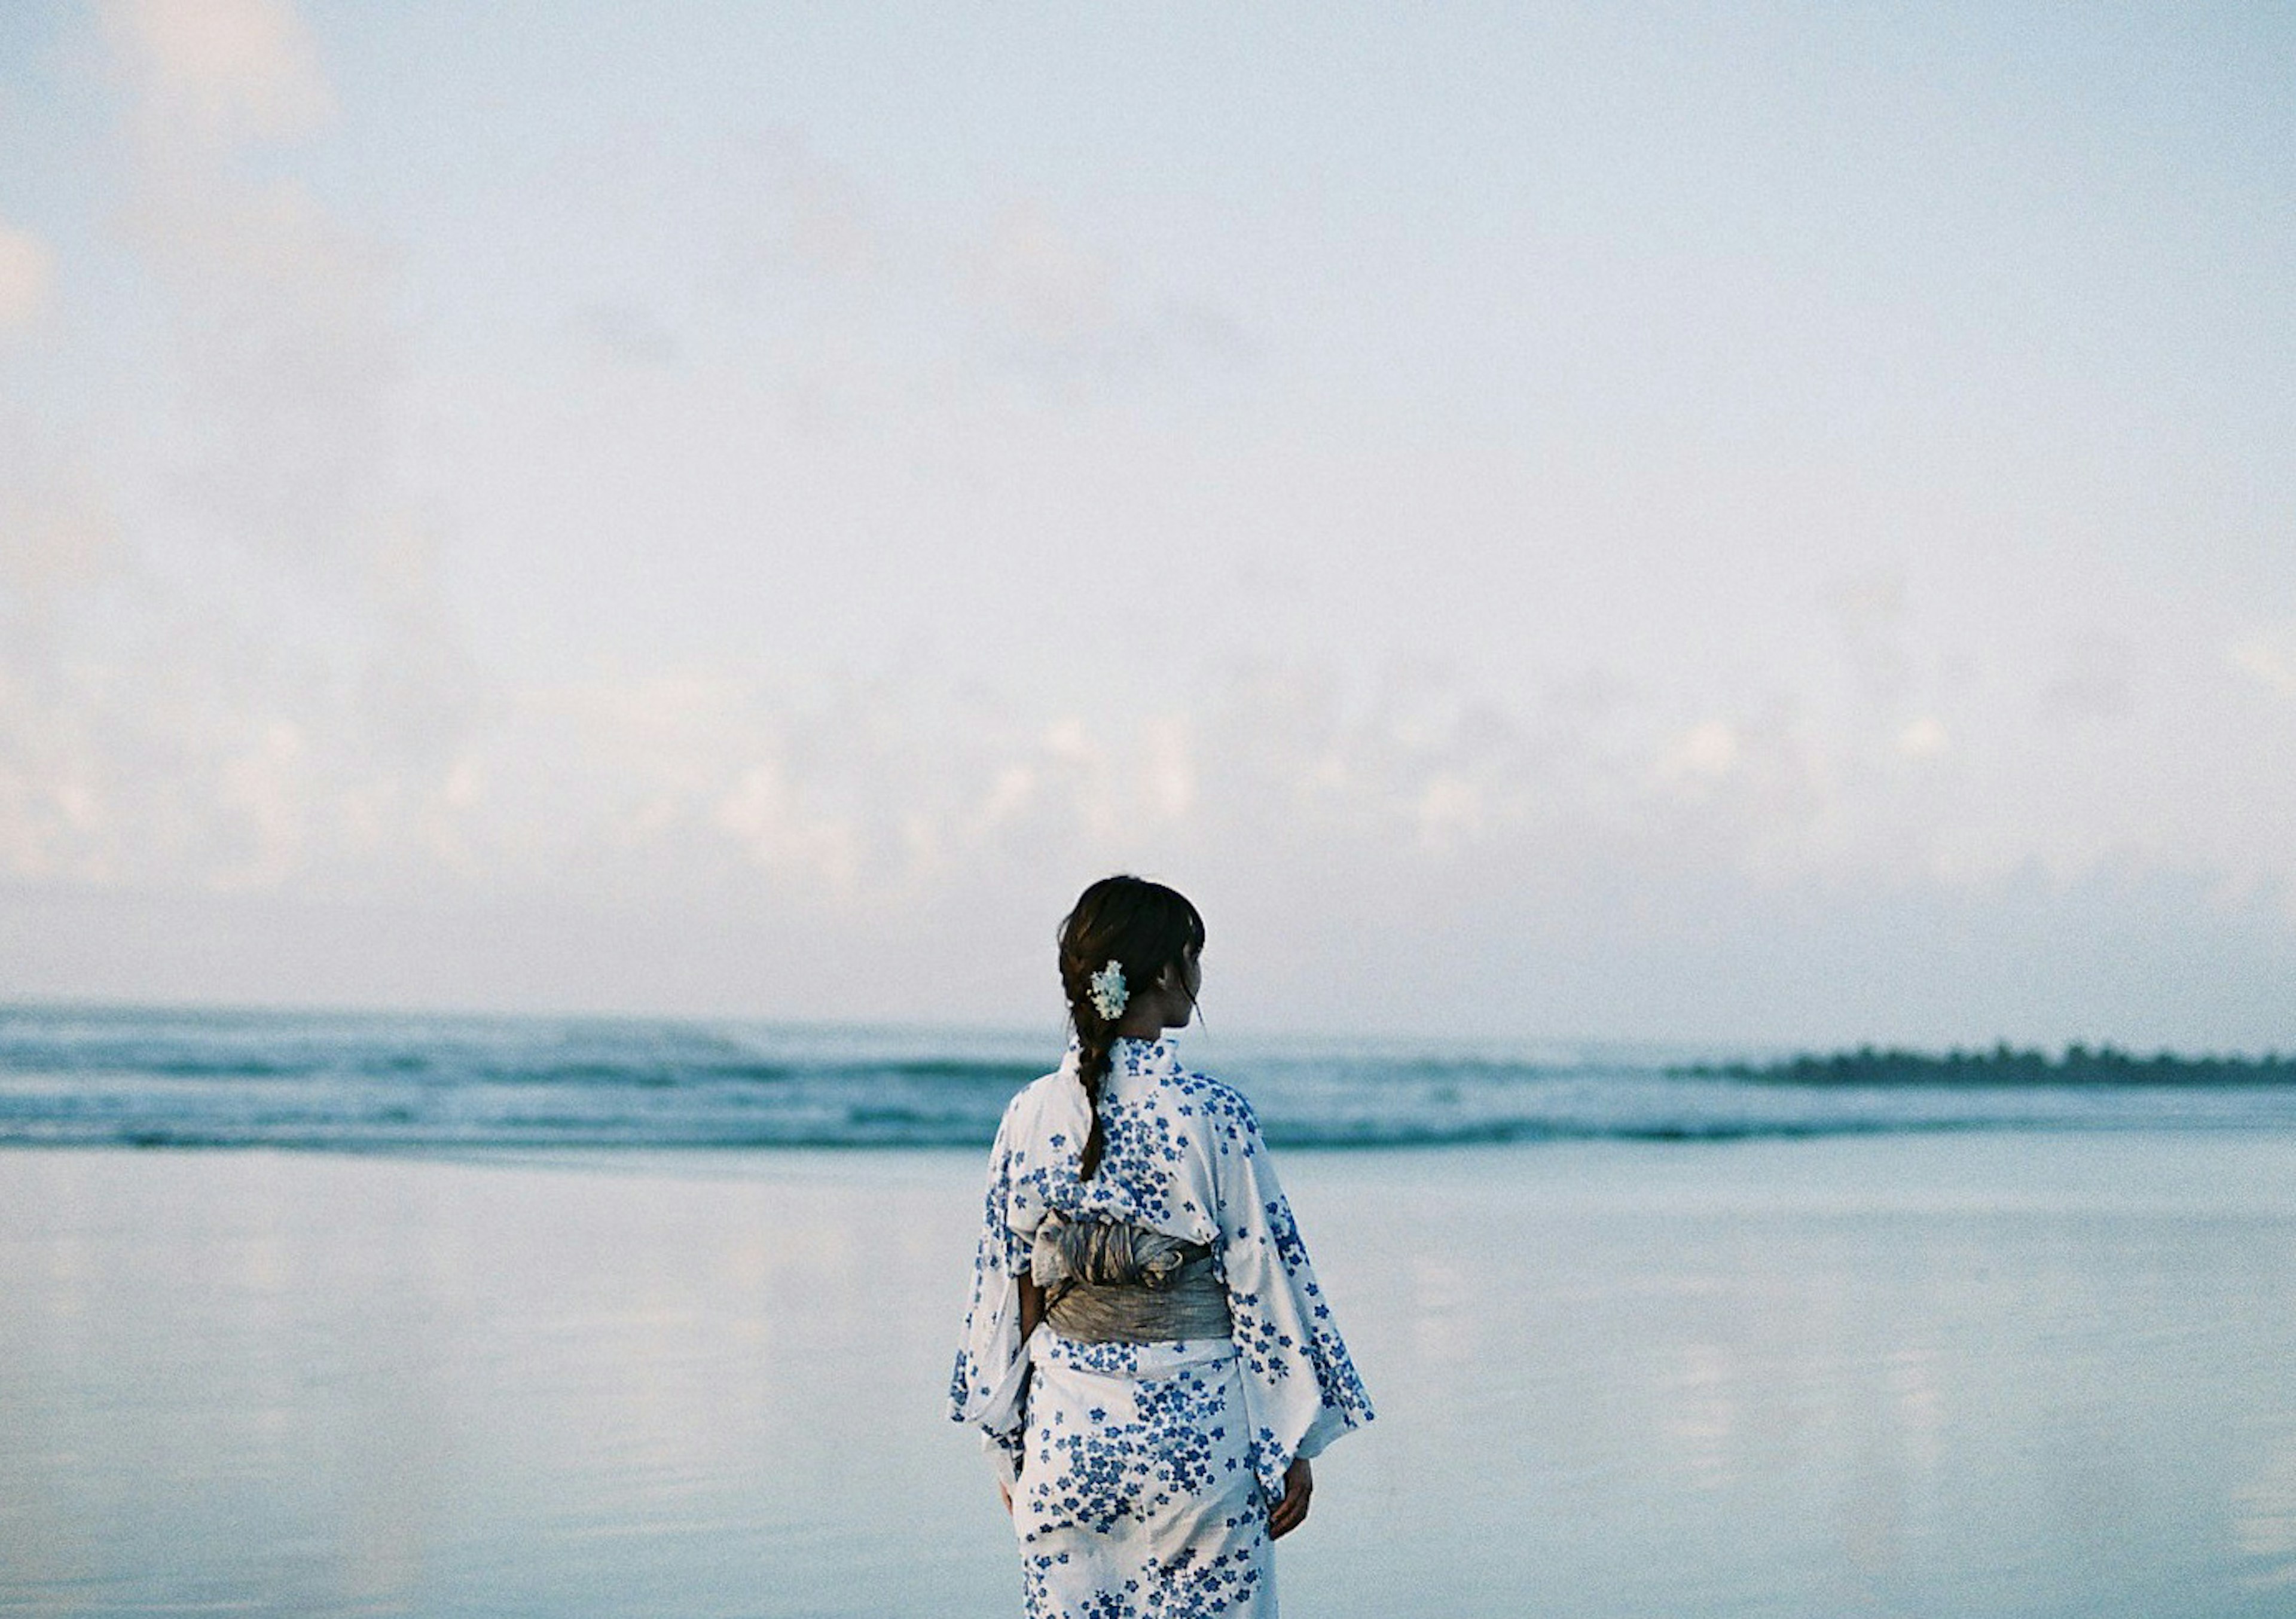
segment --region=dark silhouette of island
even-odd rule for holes
[[[1878,1085],[2085,1086],[2089,1085],[2209,1086],[2296,1084],[2296,1056],[2269,1052],[2261,1056],[2177,1055],[2165,1051],[2145,1057],[2107,1045],[2070,1044],[2056,1058],[2039,1049],[2013,1049],[2004,1042],[1988,1051],[1951,1050],[1942,1054],[1868,1046],[1829,1054],[1802,1054],[1765,1062],[1690,1065],[1669,1069],[1674,1075],[1809,1086]]]

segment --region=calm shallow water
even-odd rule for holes
[[[2270,1615],[2296,1603],[2296,1148],[2281,1137],[2115,1134],[1890,1138],[1672,1146],[1618,1142],[1283,1159],[1303,1225],[1382,1417],[1321,1464],[1316,1515],[1280,1559],[1286,1610],[1298,1615]],[[1004,1615],[1018,1612],[1014,1558],[984,1466],[940,1411],[978,1190],[972,1153],[774,1153],[457,1161],[273,1154],[17,1151],[0,1167],[0,1611],[65,1614]]]

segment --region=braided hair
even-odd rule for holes
[[[1092,1116],[1079,1169],[1081,1179],[1094,1176],[1105,1143],[1098,1110],[1099,1092],[1109,1073],[1118,1018],[1103,1017],[1093,998],[1091,979],[1112,961],[1120,966],[1125,985],[1136,995],[1159,982],[1167,969],[1184,969],[1185,958],[1201,949],[1206,937],[1203,921],[1193,904],[1171,887],[1122,873],[1088,886],[1061,925],[1058,936],[1061,977],[1079,1050],[1078,1073]]]

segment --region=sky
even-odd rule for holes
[[[172,0],[19,0],[0,12],[0,999],[488,1009],[1013,1024],[1058,1018],[1050,936],[1077,890],[1111,869],[1173,881],[1207,913],[1207,1014],[1230,1028],[1797,1043],[2098,1041],[2216,1050],[2296,1046],[2296,10],[2287,5],[1034,6]]]

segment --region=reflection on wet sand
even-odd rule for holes
[[[1297,1157],[1288,1165],[1298,1210],[1382,1415],[1320,1468],[1316,1516],[1282,1563],[1287,1604],[1324,1615],[2008,1613],[2166,1616],[2274,1613],[2296,1582],[2296,1413],[2284,1388],[2296,1307],[2296,1186],[2273,1139],[2135,1136],[1568,1148]],[[301,1614],[803,1615],[1017,1611],[1014,1558],[983,1466],[940,1410],[977,1196],[972,1155],[920,1152],[455,1162],[287,1155],[29,1152],[0,1164],[0,1607],[91,1615],[195,1604]]]

